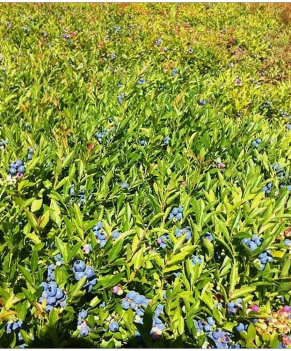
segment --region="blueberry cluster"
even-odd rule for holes
[[[171,139],[168,135],[167,137],[165,137],[163,142],[163,146],[168,145],[169,145]]]
[[[180,229],[176,229],[175,232],[175,237],[177,237],[177,238],[182,236],[186,234],[186,240],[190,240],[192,235],[191,234],[190,228],[188,227],[187,227]]]
[[[173,220],[173,219],[177,220],[181,220],[182,218],[183,209],[181,205],[180,207],[174,207],[171,212],[169,216],[169,220]]]
[[[283,180],[285,175],[284,170],[280,165],[276,164],[272,166],[272,167],[276,173],[277,177],[278,175],[279,180]]]
[[[82,337],[86,337],[89,333],[90,332],[90,328],[87,325],[86,319],[87,315],[87,311],[83,309],[79,312],[78,317],[77,328],[78,328]]]
[[[9,141],[8,140],[2,141],[4,140],[0,141],[0,147],[5,147],[8,143],[9,145]]]
[[[272,184],[270,183],[267,184],[267,185],[262,188],[262,192],[265,192],[265,195],[269,194],[271,192],[272,188]]]
[[[164,329],[165,329],[165,325],[161,319],[159,318],[160,316],[164,311],[164,305],[160,304],[156,307],[156,308],[154,312],[154,317],[151,331],[150,332],[150,333],[154,339],[157,335],[161,335]]]
[[[269,263],[273,262],[273,258],[270,251],[268,250],[264,252],[259,255],[258,258],[260,261],[260,270],[263,270],[265,267],[267,263]]]
[[[196,331],[199,335],[201,334],[205,334],[210,338],[212,339],[215,344],[217,348],[240,348],[240,345],[236,344],[228,345],[231,341],[231,334],[228,332],[217,330],[213,331],[215,327],[215,322],[213,318],[209,317],[205,320],[199,320],[201,321],[194,320],[194,324]],[[211,345],[207,348],[213,348]]]
[[[209,317],[205,320],[198,320],[200,321],[194,320],[194,325],[197,333],[201,333],[203,331],[207,333],[211,332],[212,331],[215,324],[215,322],[213,318],[211,317]]]
[[[24,166],[22,161],[20,160],[16,160],[16,161],[9,164],[9,173],[11,176],[16,175],[18,177],[22,177],[25,172],[25,166]]]
[[[73,265],[73,272],[75,275],[75,279],[78,281],[85,277],[87,278],[87,282],[84,286],[89,293],[93,288],[93,286],[95,286],[97,282],[97,278],[96,278],[94,269],[89,266],[87,268],[85,262],[80,260],[76,260]]]
[[[227,303],[227,310],[230,315],[234,315],[237,312],[242,309],[243,305],[242,307],[242,300],[243,299],[239,298],[234,302],[231,302]]]
[[[222,330],[218,330],[211,333],[209,333],[209,337],[213,340],[217,348],[223,348],[221,349],[229,348],[229,344],[231,340],[231,334],[228,332]]]
[[[102,249],[103,246],[104,247],[107,241],[107,236],[103,228],[102,228],[103,226],[101,221],[99,221],[93,228],[93,230],[94,234],[97,239],[97,241]]]
[[[146,82],[144,78],[140,78],[137,83],[140,85],[147,83]]]
[[[64,292],[60,287],[59,289],[56,282],[45,283],[47,282],[43,282],[39,285],[44,289],[42,293],[42,295],[39,299],[40,304],[41,303],[46,299],[46,310],[47,312],[51,311],[54,307],[58,307],[59,306],[64,308],[66,305],[66,300],[67,298]]]
[[[6,333],[9,334],[13,332],[15,332],[16,336],[16,343],[20,348],[24,348],[25,346],[24,344],[18,345],[23,341],[23,340],[22,336],[20,332],[21,326],[22,328],[23,322],[21,321],[18,321],[14,322],[8,322],[6,326]]]
[[[258,148],[258,147],[260,144],[262,140],[260,139],[258,139],[252,142],[253,147]]]
[[[169,235],[163,235],[159,238],[158,238],[157,242],[159,246],[163,249],[167,248],[166,247],[166,245],[169,239]]]
[[[27,160],[31,160],[32,158],[32,156],[35,151],[35,149],[31,148],[28,149]]]
[[[142,317],[144,313],[144,308],[148,307],[149,302],[150,301],[146,299],[144,295],[140,295],[140,294],[134,291],[129,291],[124,299],[122,299],[121,305],[124,310],[128,310],[129,308],[134,311],[136,311],[136,315],[141,318],[137,318],[138,322],[140,322],[141,324]]]
[[[253,234],[252,238],[250,239],[242,239],[241,242],[248,246],[251,252],[255,250],[260,246],[261,246],[262,240],[257,234]]]

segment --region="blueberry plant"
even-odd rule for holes
[[[60,347],[121,348],[129,347],[264,348],[291,348],[291,166],[290,41],[290,28],[283,7],[277,4],[116,4],[17,4],[0,4],[0,214],[0,348]]]

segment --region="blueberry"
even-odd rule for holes
[[[99,244],[101,249],[102,248],[107,244],[105,243],[108,241],[104,240],[100,240]]]
[[[46,290],[42,292],[42,297],[44,298],[48,298],[49,296],[49,292]]]
[[[20,166],[19,168],[18,166],[18,172],[22,174],[26,173],[25,172],[25,167],[24,166]]]
[[[125,300],[123,300],[122,303],[122,308],[126,310],[129,308],[129,302]]]
[[[76,272],[75,275],[75,279],[78,281],[82,279],[84,276],[85,278],[85,276],[84,272]]]
[[[94,276],[95,272],[93,268],[91,267],[87,267],[85,270],[84,274],[89,278],[92,278]]]
[[[251,252],[252,251],[253,251],[257,249],[257,245],[253,242],[251,242],[249,247]]]
[[[22,161],[20,160],[16,160],[14,163],[15,167],[17,168],[23,165]]]
[[[182,213],[178,213],[176,216],[177,221],[178,220],[181,220],[182,218]]]
[[[53,308],[54,307],[50,305],[46,305],[45,309],[46,309],[47,312],[51,311]]]
[[[241,323],[240,323],[236,326],[236,330],[239,332],[240,332],[244,331],[244,327],[245,328],[243,324]]]
[[[87,311],[83,309],[82,309],[80,313],[79,311],[79,317],[82,318],[86,318],[87,316]]]
[[[47,302],[49,305],[54,305],[56,302],[56,297],[48,297]]]
[[[114,321],[115,322],[111,322],[109,326],[110,331],[113,332],[117,332],[119,329],[119,325],[118,323]]]
[[[137,304],[142,304],[144,301],[144,296],[140,295],[136,295],[134,299],[134,302]]]
[[[55,297],[58,299],[62,299],[64,295],[63,290],[59,288],[57,288],[57,292]]]
[[[75,272],[81,272],[85,270],[86,266],[84,261],[78,260],[73,264],[75,265],[73,265]]]
[[[80,330],[80,334],[82,337],[86,337],[89,333],[89,328],[87,325],[86,327],[82,327]]]
[[[127,293],[126,297],[129,299],[133,300],[137,294],[135,293],[137,292],[131,291]]]
[[[290,246],[291,244],[291,240],[290,239],[286,239],[285,238],[284,243],[286,246]]]
[[[125,182],[121,184],[121,188],[124,189],[128,189],[129,188],[129,184]]]
[[[172,212],[171,213],[175,215],[177,215],[179,211],[179,209],[177,208],[173,208]]]
[[[48,270],[53,271],[55,269],[55,265],[53,264],[52,264],[48,266]]]
[[[32,155],[30,154],[27,155],[27,160],[31,160],[32,159]]]
[[[45,289],[43,290],[46,290],[48,286],[49,285],[45,282],[43,282],[39,285]]]
[[[97,283],[97,279],[96,278],[89,281],[89,282],[91,286],[95,286]]]
[[[117,231],[113,231],[112,234],[113,239],[116,240],[120,235],[121,234]]]
[[[212,317],[208,317],[207,319],[207,323],[211,326],[213,326],[215,323],[214,319]]]
[[[10,167],[9,169],[9,173],[12,175],[16,174],[17,172],[17,171],[14,167]]]
[[[105,232],[101,233],[102,232],[97,232],[97,237],[99,240],[103,240],[106,239],[106,233]]]
[[[57,292],[57,287],[55,285],[51,284],[50,283],[47,289],[48,295],[50,297],[55,297]]]
[[[138,307],[137,306],[135,302],[131,302],[130,304],[130,308],[134,310]]]
[[[212,328],[212,326],[208,324],[204,325],[204,331],[206,332],[210,332]]]

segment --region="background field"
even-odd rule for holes
[[[291,343],[291,300],[290,296],[291,220],[290,114],[291,34],[290,28],[291,4],[125,4],[0,4],[0,347],[139,347],[178,347],[287,348]],[[53,284],[57,286],[60,298],[55,298]],[[84,270],[83,263],[94,271]]]

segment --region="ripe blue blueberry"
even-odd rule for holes
[[[84,272],[76,272],[75,275],[75,279],[78,281],[82,279],[84,276],[85,278],[85,276]]]
[[[121,234],[117,231],[113,231],[112,234],[113,239],[116,240],[120,235]]]
[[[81,272],[85,270],[86,266],[84,261],[78,260],[76,261],[75,261],[73,266],[76,273],[77,272]]]
[[[87,311],[83,309],[79,312],[79,317],[82,318],[86,318],[87,316]]]
[[[245,327],[243,323],[239,323],[236,327],[236,329],[239,333],[240,332],[244,331]]]
[[[89,327],[87,326],[83,327],[80,329],[80,334],[82,337],[86,337],[89,333]]]
[[[125,300],[123,300],[122,303],[122,308],[126,310],[129,308],[129,302]]]
[[[135,298],[136,294],[136,292],[132,291],[131,291],[127,293],[126,297],[129,299],[133,300]]]
[[[17,171],[16,168],[12,167],[9,168],[9,173],[12,175],[16,174]]]
[[[111,322],[109,326],[110,331],[113,332],[117,332],[119,329],[119,325],[118,323],[114,321],[115,322]]]
[[[91,267],[87,267],[85,270],[84,274],[89,278],[92,278],[94,276],[95,272],[93,268]]]
[[[26,173],[25,172],[25,167],[24,166],[20,166],[19,168],[18,166],[18,172],[22,174]]]
[[[58,299],[59,299],[63,298],[64,294],[62,289],[58,288],[57,287],[57,292],[55,297]]]

